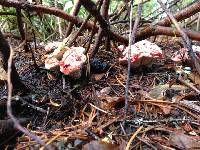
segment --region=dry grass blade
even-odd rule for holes
[[[143,126],[140,126],[137,130],[132,136],[129,141],[125,149],[125,150],[129,150],[132,142],[140,131],[142,130]]]

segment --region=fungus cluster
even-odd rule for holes
[[[55,42],[48,44],[45,48],[46,51],[54,51],[46,56],[45,63],[45,68],[50,70],[54,70],[59,69],[63,74],[71,76],[74,78],[78,78],[82,75],[81,74],[82,67],[86,60],[86,56],[84,55],[85,49],[82,47],[63,47],[62,49],[58,48],[60,44],[63,44],[60,42]]]

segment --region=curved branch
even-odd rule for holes
[[[190,17],[191,16],[192,16],[197,13],[200,12],[200,2],[199,0],[189,6],[181,10],[173,15],[174,17],[177,21],[181,21],[185,19]],[[163,26],[170,26],[172,23],[169,18],[170,17],[165,17],[164,19],[158,22],[158,25]]]
[[[60,9],[53,7],[49,7],[41,5],[33,5],[29,3],[25,2],[25,3],[22,1],[6,0],[0,0],[0,5],[7,7],[14,7],[20,9],[22,9],[30,11],[34,11],[38,13],[43,13],[57,16],[70,22],[72,22],[77,25],[81,25],[83,21],[83,20],[76,16],[73,16],[68,14],[64,11]],[[92,28],[93,24],[93,22],[88,22],[85,26],[85,28],[90,29]],[[95,28],[98,29],[98,27]]]
[[[0,0],[0,5],[7,7],[13,7],[21,9],[24,9],[29,11],[33,11],[41,13],[44,13],[57,16],[63,19],[73,23],[77,25],[81,25],[84,21],[84,20],[76,16],[73,16],[68,14],[64,11],[60,9],[53,7],[48,7],[40,5],[33,5],[29,3],[25,3],[20,1],[6,0]],[[125,44],[128,44],[128,39],[125,38],[109,30],[108,35],[109,33],[112,39]],[[89,21],[85,24],[85,28],[88,29],[92,29],[95,22]],[[94,26],[95,32],[97,32],[99,27],[98,26]]]
[[[171,27],[167,27],[156,25],[158,26],[151,26],[147,27],[143,30],[141,30],[138,32],[137,33],[137,40],[145,39],[146,38],[157,35],[163,35],[172,36],[176,36],[180,37],[181,36],[177,29]],[[189,30],[184,30],[184,31],[188,36],[191,39],[198,41],[200,41],[200,36],[199,32],[197,32]]]

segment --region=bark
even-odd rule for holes
[[[177,29],[170,27],[166,27],[157,25],[155,26],[151,26],[147,27],[143,30],[141,30],[138,32],[137,33],[137,40],[145,39],[150,37],[153,36],[160,35],[175,36],[179,37],[181,36]],[[189,38],[197,41],[200,41],[200,36],[199,32],[188,30],[184,30],[186,34],[187,34]]]
[[[192,16],[200,11],[200,0],[197,1],[191,5],[185,8],[174,14],[174,17],[178,22],[185,19],[190,17],[191,16]],[[168,17],[167,17],[162,20],[158,22],[158,25],[163,26],[170,26],[172,23]]]

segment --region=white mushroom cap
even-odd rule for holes
[[[162,56],[162,52],[161,48],[157,46],[157,45],[146,40],[143,40],[138,42],[133,45],[131,45],[131,52],[130,56],[131,62],[131,66],[135,68],[135,67],[139,67],[140,65],[147,66],[156,58],[161,58]],[[124,55],[118,60],[122,63],[125,63],[125,65],[128,61],[128,57],[129,47],[126,47],[124,50],[122,55]],[[121,49],[121,48],[122,47],[118,48]]]

